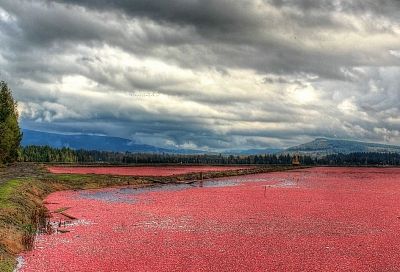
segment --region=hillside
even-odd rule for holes
[[[199,150],[181,149],[173,149],[163,148],[155,146],[143,144],[137,144],[128,139],[116,137],[93,135],[84,135],[86,134],[72,135],[52,133],[23,129],[24,134],[22,142],[22,146],[35,145],[42,146],[47,145],[56,148],[68,147],[74,149],[96,150],[103,151],[149,153],[163,153],[186,154],[199,154],[212,153]],[[255,149],[243,150],[239,149],[229,150],[222,152],[225,155],[246,155],[269,154],[302,154],[320,157],[325,155],[341,153],[346,154],[357,152],[363,152],[400,153],[400,146],[387,145],[383,144],[361,142],[357,141],[343,140],[323,138],[318,138],[313,141],[296,146],[283,150],[277,148]]]
[[[278,153],[282,151],[282,149],[276,148],[266,148],[264,149],[246,149],[242,150],[240,149],[230,150],[223,152],[223,154],[228,155],[259,155],[270,154],[274,154]]]
[[[390,153],[388,152],[396,153],[400,153],[400,146],[387,145],[383,144],[361,142],[357,141],[343,140],[332,139],[322,138],[318,138],[310,142],[296,146],[286,149],[283,153],[287,154],[291,154],[295,153],[304,154],[315,156],[323,156],[329,154],[341,153],[346,154],[357,152],[371,152]]]
[[[102,136],[94,135],[71,135],[51,133],[24,129],[23,132],[22,146],[35,145],[42,146],[47,145],[56,148],[68,147],[74,149],[96,150],[103,151],[126,152],[156,153],[166,153],[189,154],[201,153],[203,151],[183,149],[170,149],[162,148],[150,145],[140,144],[133,143],[131,140],[117,137]]]

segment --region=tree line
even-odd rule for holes
[[[400,165],[400,153],[389,153],[367,152],[354,152],[356,153],[344,154],[332,154],[316,160],[316,163],[320,165],[357,165],[361,166],[364,165]]]
[[[208,154],[188,155],[164,153],[142,153],[118,152],[79,150],[75,150],[68,148],[54,148],[47,146],[28,146],[20,148],[20,160],[26,162],[53,162],[68,163],[72,162],[77,163],[103,163],[126,164],[189,164],[219,164],[223,165],[238,164],[291,164],[293,158],[289,155],[260,155],[240,156],[216,154]],[[308,156],[300,156],[301,163],[305,165],[311,165],[315,163],[312,158]]]
[[[164,153],[142,153],[118,152],[79,150],[75,150],[68,148],[54,148],[47,146],[29,146],[20,148],[20,161],[31,162],[81,163],[99,163],[122,164],[218,164],[223,165],[246,164],[266,165],[277,164],[287,165],[291,164],[293,157],[287,154],[276,155],[274,154],[239,156],[216,154],[187,155]],[[318,158],[304,155],[305,156],[299,156],[300,164],[305,165],[400,165],[400,154],[394,153],[382,153],[372,152],[366,153],[358,152],[360,153],[340,154],[333,154]]]

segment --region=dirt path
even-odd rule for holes
[[[38,165],[34,163],[16,163],[6,166],[0,167],[0,184],[2,184],[8,181],[9,180],[19,178],[38,177],[42,177],[46,174],[46,170],[39,165]]]

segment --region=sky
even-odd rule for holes
[[[66,0],[50,1],[0,0],[0,79],[7,82],[18,102],[22,128],[63,133],[85,133],[124,137],[136,142],[158,146],[210,150],[287,147],[321,137],[349,139],[394,144],[400,144],[400,0],[373,1],[367,0],[164,0]]]

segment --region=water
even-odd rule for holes
[[[168,192],[179,191],[188,189],[201,188],[213,188],[233,186],[237,186],[244,181],[235,177],[231,179],[220,179],[201,181],[190,183],[173,184],[157,185],[141,188],[120,188],[105,190],[95,190],[79,191],[75,198],[79,198],[96,200],[107,201],[105,202],[132,203],[130,204],[136,203],[140,200],[139,196],[150,193],[155,192]]]

